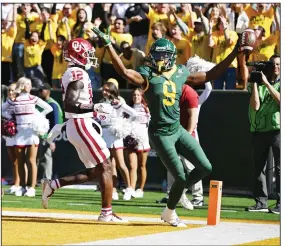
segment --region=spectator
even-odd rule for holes
[[[44,32],[44,38],[47,42],[44,50],[42,56],[42,62],[41,64],[44,72],[46,76],[47,80],[50,84],[52,83],[53,63],[53,55],[51,51],[51,47],[56,41],[57,22],[55,17],[56,11],[56,4],[53,4],[53,5],[52,9],[46,8],[47,7],[42,8],[41,16],[43,21],[40,23],[39,28],[37,25],[37,30],[41,31],[42,29],[42,25],[47,22]]]
[[[12,75],[12,49],[13,45],[17,32],[16,20],[17,14],[17,6],[15,3],[13,6],[13,15],[12,26],[11,24],[10,26],[8,21],[4,19],[2,19],[1,29],[2,47],[2,55],[1,59],[2,63],[1,62],[2,78],[2,84],[7,85],[11,84],[13,82]]]
[[[161,22],[157,22],[153,24],[151,28],[152,38],[148,40],[146,46],[145,50],[145,54],[148,55],[150,49],[153,42],[158,39],[166,36],[166,32],[167,30],[163,23]]]
[[[125,18],[125,15],[128,8],[134,4],[119,3],[115,3],[111,8],[111,14],[117,18]]]
[[[92,24],[91,22],[88,22],[87,15],[85,9],[78,9],[77,13],[77,17],[76,22],[72,28],[72,38],[80,38],[89,39],[89,34],[88,36],[87,31],[91,29],[93,25]]]
[[[144,94],[142,88],[137,88],[133,90],[131,107],[137,112],[135,121],[139,123],[139,127],[141,130],[141,136],[145,135],[145,142],[137,146],[133,149],[127,147],[128,156],[130,167],[130,174],[131,186],[135,192],[131,195],[136,198],[142,198],[144,195],[144,188],[146,181],[147,175],[146,164],[150,148],[148,136],[148,126],[150,118],[150,113],[144,98]],[[138,170],[140,174],[139,183],[139,187],[140,188],[136,189],[137,178],[137,174]]]
[[[122,52],[120,55],[120,57],[127,68],[130,68],[135,70],[137,67],[143,65],[144,61],[145,53],[140,50],[136,48],[131,48],[131,46],[128,42],[124,41],[123,41],[120,46],[120,48]]]
[[[53,142],[50,144],[47,142],[45,138],[41,138],[40,141],[38,153],[38,176],[41,180],[43,178],[48,179],[52,179],[53,171],[53,153],[55,152],[56,148],[56,144],[57,143]],[[44,87],[39,90],[40,98],[45,102],[49,104],[53,109],[53,111],[47,114],[46,117],[49,121],[50,131],[56,124],[60,124],[63,123],[63,114],[62,110],[60,106],[50,95],[51,91],[51,87],[48,83],[44,83]]]
[[[12,54],[12,58],[13,64],[12,62],[13,75],[13,79],[16,80],[24,75],[24,50],[25,36],[27,23],[29,23],[29,27],[31,32],[36,31],[36,24],[41,18],[41,12],[37,4],[26,4],[22,4],[21,7],[21,14],[18,14],[17,17],[16,21],[17,27],[17,33],[13,46]],[[36,12],[31,12],[32,7]]]
[[[128,33],[124,33],[125,28],[126,24],[126,20],[121,18],[116,18],[114,27],[111,31],[111,37],[113,45],[119,54],[120,52],[120,44],[124,41],[128,42],[131,45],[133,41],[133,37]],[[105,52],[103,57],[102,64],[102,69],[101,74],[104,80],[108,80],[110,78],[115,78],[118,82],[119,80],[119,86],[122,87],[120,86],[126,87],[126,82],[115,70],[111,62],[111,60],[110,56],[108,52]],[[107,24],[107,20],[105,20],[105,27]],[[105,12],[105,13],[107,17],[107,12]]]
[[[211,57],[211,49],[208,45],[209,40],[208,33],[209,28],[208,23],[208,19],[203,15],[202,10],[202,9],[196,6],[195,9],[196,13],[199,18],[198,19],[194,21],[194,31],[191,31],[188,37],[188,40],[190,40],[192,49],[191,50],[191,56],[195,56],[196,55],[203,59],[207,61],[210,61]]]
[[[268,61],[272,55],[274,55],[276,44],[278,43],[279,35],[279,27],[277,24],[275,33],[270,35],[266,38],[266,31],[264,27],[258,26],[259,27],[254,27],[255,31],[256,29],[258,34],[257,37],[257,44],[254,50],[250,55],[249,57],[249,61]]]
[[[238,38],[236,32],[228,30],[227,20],[222,16],[219,17],[220,21],[216,25],[216,32],[212,32],[212,28],[214,24],[212,18],[210,22],[209,39],[209,46],[213,49],[212,62],[218,64],[222,61],[231,53],[235,46]],[[236,77],[237,59],[234,59],[230,66],[226,71],[221,77],[221,78],[214,81],[214,89],[224,89],[224,81],[225,83],[225,89],[236,89]]]
[[[270,30],[274,16],[274,7],[277,5],[273,4],[268,10],[267,8],[267,4],[263,3],[256,3],[258,4],[254,4],[254,8],[253,4],[246,7],[245,11],[247,15],[249,18],[249,27],[253,29],[257,27],[258,26],[262,26],[265,30],[265,36],[267,39],[270,35]]]
[[[226,9],[226,16],[229,21],[229,30],[234,31],[238,34],[241,34],[249,25],[249,19],[245,11],[244,10],[243,4],[237,4],[231,4],[231,7]]]
[[[267,205],[268,195],[265,169],[269,151],[269,148],[272,147],[274,158],[276,181],[276,186],[277,200],[276,207],[270,210],[274,213],[280,214],[280,154],[281,147],[280,144],[280,93],[281,89],[280,74],[280,55],[275,55],[270,58],[270,61],[274,63],[272,66],[268,66],[262,75],[262,83],[255,81],[248,86],[248,90],[251,94],[249,109],[249,116],[251,127],[250,129],[252,133],[253,139],[252,143],[254,162],[254,188],[253,193],[256,204],[253,206],[246,208],[247,211],[252,212],[268,212]]]
[[[144,51],[148,36],[149,28],[149,21],[144,11],[141,7],[141,3],[137,3],[133,6],[130,6],[126,11],[125,16],[127,20],[127,24],[129,25],[129,31],[130,33],[133,37],[133,42],[132,47]]]
[[[58,23],[57,36],[60,35],[64,36],[67,40],[71,40],[71,30],[74,25],[75,25],[77,17],[76,12],[77,11],[76,9],[72,10],[72,5],[68,3],[66,3],[63,7],[62,11],[58,12],[54,18],[56,19]]]
[[[184,4],[180,4],[180,8],[178,13],[177,14],[180,19],[191,29],[195,28],[194,27],[194,21],[196,21],[198,17],[195,12],[192,11],[192,5],[190,3],[186,3]]]
[[[26,19],[26,32],[25,36],[26,40],[24,44],[24,69],[26,77],[30,78],[30,79],[34,78],[38,78],[43,84],[44,78],[44,74],[43,69],[41,65],[42,58],[42,54],[46,45],[46,43],[44,37],[44,31],[47,23],[45,21],[42,27],[41,33],[39,38],[39,33],[35,31],[30,33],[30,29],[29,24]]]
[[[144,11],[147,15],[148,18],[150,22],[150,26],[149,31],[150,29],[148,36],[148,43],[152,43],[151,40],[153,39],[151,30],[154,24],[155,23],[161,21],[167,30],[169,26],[169,15],[170,9],[169,4],[156,4],[154,10],[150,5],[146,4],[141,4],[141,6]]]
[[[171,39],[170,39],[175,45],[177,52],[176,63],[178,64],[182,64],[184,65],[191,56],[191,45],[189,41],[184,38],[183,38],[181,29],[180,28],[177,23],[172,25],[171,34]]]
[[[51,48],[51,50],[53,57],[53,66],[52,81],[52,85],[53,89],[61,88],[60,80],[65,71],[66,71],[68,64],[63,58],[63,47],[66,40],[64,36],[61,35],[57,37],[57,43],[54,43]]]

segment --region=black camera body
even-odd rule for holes
[[[273,71],[272,70],[274,66],[274,63],[271,61],[262,61],[258,62],[247,62],[246,66],[252,66],[255,68],[250,74],[250,76],[248,82],[253,83],[263,84],[262,83],[262,76],[261,72],[263,72],[268,78],[268,74]]]

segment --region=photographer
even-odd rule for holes
[[[265,169],[269,151],[269,148],[272,147],[275,163],[276,184],[277,202],[275,207],[269,211],[280,215],[280,135],[280,55],[274,55],[270,58],[270,62],[265,63],[266,65],[261,71],[251,72],[250,82],[248,89],[251,94],[249,110],[249,117],[251,125],[251,130],[253,137],[254,178],[254,197],[256,204],[253,206],[246,208],[246,211],[253,212],[268,212],[267,202],[268,198]],[[261,77],[258,77],[259,73],[261,73]],[[256,76],[251,76],[255,74]]]

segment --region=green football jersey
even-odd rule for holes
[[[180,108],[179,103],[182,92],[182,88],[186,80],[190,73],[187,68],[183,65],[175,65],[170,71],[160,74],[154,73],[152,69],[148,66],[144,66],[138,67],[137,71],[144,77],[145,77],[148,83],[145,94],[150,111],[151,116],[150,129],[154,133],[160,135],[170,135],[176,132],[180,124],[179,120],[180,118]]]

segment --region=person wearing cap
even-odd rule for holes
[[[183,37],[182,31],[180,27],[177,23],[174,23],[173,25],[172,23],[171,36],[173,38],[169,39],[174,43],[177,50],[177,55],[176,60],[177,64],[185,64],[190,57],[191,55],[191,44],[188,40]]]
[[[37,158],[38,160],[38,165],[39,169],[38,171],[38,175],[40,179],[43,178],[52,179],[53,170],[53,154],[56,148],[56,145],[54,141],[50,144],[47,142],[45,138],[41,138],[40,141],[39,149]],[[40,98],[42,99],[50,105],[53,109],[53,111],[46,115],[46,117],[49,121],[49,125],[51,130],[56,124],[60,124],[63,123],[63,112],[60,106],[50,95],[51,91],[51,87],[48,83],[44,83],[44,85],[39,91]]]

